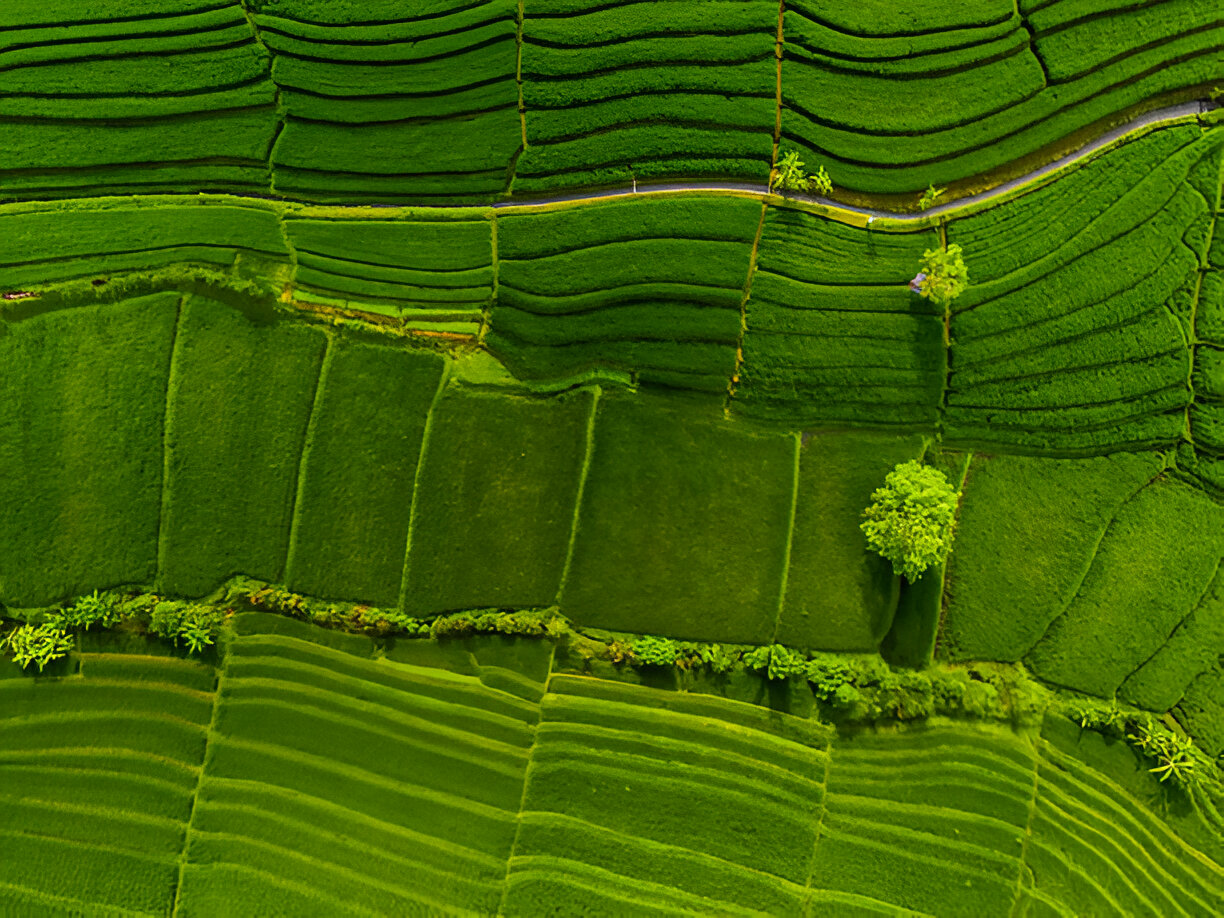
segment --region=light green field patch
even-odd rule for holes
[[[1074,598],[1098,543],[1118,509],[1161,469],[1160,458],[1154,455],[1122,453],[1100,458],[1067,460],[999,455],[974,455],[966,478],[956,538],[948,563],[942,653],[952,659],[1018,660],[1037,642],[1048,626]]]
[[[1025,658],[1037,676],[1057,684],[1108,697],[1136,670],[1162,648],[1183,620],[1193,611],[1217,572],[1224,549],[1224,509],[1198,489],[1176,480],[1161,477],[1138,493],[1118,510],[1101,539],[1082,583],[1065,611],[1053,622],[1044,637]]]

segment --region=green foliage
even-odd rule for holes
[[[892,563],[894,572],[913,582],[929,567],[943,562],[951,550],[957,506],[960,496],[940,470],[911,461],[896,466],[886,477],[884,486],[872,494],[871,503],[863,513],[864,522],[860,525],[870,548]]]
[[[931,183],[921,197],[919,203],[919,208],[923,210],[930,209],[945,192],[947,188],[938,188]]]
[[[74,637],[50,621],[40,625],[27,624],[19,626],[8,633],[0,642],[0,650],[7,650],[12,656],[15,662],[24,669],[32,663],[36,663],[41,673],[47,663],[66,656],[74,647]]]
[[[1168,782],[1189,794],[1219,785],[1221,778],[1218,768],[1208,755],[1190,738],[1169,728],[1148,712],[1137,710],[1123,711],[1117,704],[1085,700],[1071,707],[1067,713],[1083,727],[1123,740],[1154,764],[1148,770],[1163,782]]]
[[[564,627],[564,620],[554,608],[507,611],[494,609],[466,611],[436,618],[428,627],[430,635],[435,638],[457,638],[480,634],[500,634],[510,636],[543,637],[556,635]]]
[[[633,641],[630,645],[631,657],[634,663],[643,666],[670,666],[676,664],[681,651],[674,640],[648,635]]]
[[[920,284],[919,294],[941,305],[946,306],[963,292],[968,283],[968,271],[963,259],[961,245],[951,244],[945,249],[928,250],[924,252],[921,272],[924,276]]]
[[[102,592],[95,590],[90,594],[76,598],[73,604],[51,616],[49,621],[63,631],[88,630],[95,624],[107,629],[119,623],[124,613],[119,594],[112,591]]]
[[[148,630],[161,637],[173,640],[176,646],[182,641],[190,653],[197,654],[202,653],[206,647],[214,645],[225,619],[225,612],[213,606],[183,602],[161,601],[152,608]]]
[[[821,165],[816,173],[812,174],[807,177],[807,186],[809,191],[814,191],[826,196],[831,193],[833,189],[831,178],[826,171],[825,167]]]
[[[797,151],[790,151],[782,157],[774,171],[773,180],[770,187],[784,190],[815,193],[826,195],[831,194],[833,187],[831,179],[823,165],[814,173],[807,173]]]
[[[804,163],[800,160],[798,152],[793,150],[786,153],[779,161],[775,169],[771,188],[779,188],[785,190],[802,191],[807,189],[807,175],[804,169]]]
[[[760,646],[744,655],[743,660],[748,668],[757,671],[764,671],[768,679],[778,681],[785,680],[793,676],[807,674],[807,661],[801,652],[779,644]]]

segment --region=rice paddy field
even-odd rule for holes
[[[971,0],[652,0],[2,0],[0,31],[0,916],[644,915],[1212,916],[1224,913],[1224,171],[1224,15],[1203,0]],[[948,482],[951,547],[913,577],[880,555],[861,524],[889,474],[911,463]],[[944,299],[919,283],[949,257],[963,257],[968,282]],[[795,156],[832,186],[787,184]]]

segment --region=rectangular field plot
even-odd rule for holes
[[[525,0],[521,65],[527,146],[516,165],[513,193],[529,196],[577,186],[617,185],[672,176],[690,179],[706,176],[764,181],[770,168],[776,112],[776,37],[779,7],[770,0],[692,4],[681,0],[610,5],[594,0]]]
[[[493,279],[491,222],[487,220],[351,220],[307,217],[285,219],[286,232],[297,258],[294,279],[297,297],[341,303],[359,309],[443,321],[466,321],[477,327],[492,295]]]
[[[934,915],[981,915],[1005,913],[1020,875],[1023,841],[1034,788],[1034,765],[1032,744],[1008,729],[963,727],[857,734],[836,739],[830,751],[826,804],[811,874],[813,915],[833,906],[837,899],[825,900],[826,891],[862,897],[862,904],[884,910],[885,904]]]
[[[942,322],[932,303],[913,296],[906,287],[925,249],[939,246],[935,231],[900,234],[864,231],[785,207],[768,209],[747,305],[742,364],[734,391],[733,408],[747,415],[778,420],[792,426],[878,426],[933,428],[937,415],[945,372]]]
[[[1105,457],[1078,459],[977,455],[972,459],[964,485],[957,532],[946,575],[946,610],[941,638],[942,652],[951,659],[1017,661],[1029,651],[1074,597],[1091,562],[1095,548],[1121,507],[1161,471],[1162,461],[1156,454],[1119,453]]]
[[[257,325],[235,308],[204,297],[188,296],[184,303],[175,342],[175,355],[171,370],[166,434],[167,476],[160,539],[159,588],[173,594],[195,596],[206,594],[236,572],[278,583],[283,573],[300,459],[327,339],[319,328],[285,321]]]
[[[570,538],[581,471],[586,459],[588,426],[595,402],[588,392],[536,399],[487,394],[455,388],[444,393],[434,411],[430,437],[416,491],[403,604],[414,615],[469,608],[545,606],[555,603]]]
[[[925,444],[921,437],[863,433],[833,432],[805,436],[800,450],[795,510],[785,594],[774,640],[791,646],[840,651],[875,651],[891,624],[898,600],[898,582],[887,562],[870,552],[858,526],[872,493],[896,464],[921,457]]]
[[[162,480],[162,433],[165,389],[179,294],[165,293],[108,304],[49,312],[7,325],[0,342],[0,508],[0,600],[18,606],[44,605],[101,587],[150,581],[155,570]]]
[[[272,75],[288,118],[271,154],[275,190],[293,197],[338,202],[458,197],[487,200],[503,191],[509,181],[508,168],[522,143],[516,76],[516,6],[513,0],[435,5],[414,16],[404,6],[384,3],[354,6],[256,0],[253,19],[273,55]]]
[[[222,684],[216,730],[195,814],[180,904],[183,914],[216,915],[239,896],[251,912],[284,915],[335,915],[493,913],[499,904],[538,715],[538,704],[484,684],[478,676],[372,657],[373,642],[273,616],[240,616]]]
[[[0,108],[0,183],[6,197],[37,198],[184,190],[268,191],[267,152],[276,128],[275,88],[269,76],[269,61],[239,3],[197,2],[182,3],[113,2],[92,4],[88,11],[72,0],[34,4],[21,1],[0,8],[0,27],[4,35],[4,95]]]
[[[1189,483],[1161,477],[1142,489],[1116,512],[1100,540],[1075,595],[1024,660],[1036,675],[1053,683],[1110,698],[1129,676],[1176,640],[1177,644],[1194,643],[1193,635],[1178,632],[1200,608],[1206,616],[1219,613],[1208,604],[1224,550],[1224,507]],[[1203,671],[1212,665],[1217,638],[1212,629],[1203,629],[1198,636],[1208,645],[1183,658],[1187,666],[1196,660]]]
[[[1091,189],[1091,205],[1075,202],[1089,179],[1077,176],[1066,190],[1059,181],[1018,201],[950,224],[949,242],[964,244],[966,265],[983,265],[970,268],[972,284],[953,306],[946,420],[948,442],[1060,452],[1086,451],[1174,444],[1185,433],[1190,371],[1189,327],[1200,264],[1194,248],[1184,242],[1206,227],[1213,210],[1190,178],[1205,164],[1218,170],[1221,136],[1162,131],[1083,168],[1104,171],[1118,159],[1123,177]],[[987,253],[1000,247],[1000,233],[1023,232],[1026,221],[1044,242],[1026,247],[1022,264],[1016,256],[993,259]],[[1143,172],[1128,184],[1129,156],[1149,153]],[[1067,210],[1067,224],[1037,225],[1051,209]]]
[[[737,423],[700,417],[690,401],[660,396],[616,397],[601,398],[596,414],[593,450],[580,508],[572,560],[561,599],[565,613],[581,624],[634,632],[719,641],[768,643],[773,635],[786,561],[798,445],[797,437],[750,432]]]
[[[25,676],[0,679],[0,837],[0,911],[12,915],[162,915],[170,913],[186,833],[212,712],[214,673],[210,665],[169,657],[83,652],[61,666],[73,674],[36,680]]]
[[[748,274],[752,245],[762,212],[758,201],[680,196],[577,205],[548,212],[527,212],[498,218],[499,287],[487,342],[491,351],[522,379],[565,379],[600,368],[632,373],[638,381],[723,394],[734,370],[743,290]]]
[[[573,914],[799,914],[822,802],[828,732],[824,726],[786,714],[710,696],[686,695],[583,677],[554,675],[546,697],[503,909],[506,915]]]
[[[429,411],[444,371],[443,359],[430,353],[340,337],[329,347],[319,384],[302,461],[286,577],[291,589],[311,595],[362,600],[384,606],[398,603],[417,461]]]

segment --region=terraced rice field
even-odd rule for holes
[[[1223,16],[1204,0],[859,0],[420,0],[8,0],[0,5],[0,656],[0,916],[649,915],[1212,916],[1224,910],[1224,232]],[[862,512],[892,469],[913,460],[942,471],[957,492],[953,554],[909,580],[867,545]],[[72,651],[44,670],[17,668],[19,626],[107,589],[216,604],[225,622],[200,654],[155,638],[158,605],[74,634]],[[969,284],[950,302],[917,295],[909,285],[926,257],[962,250]],[[786,154],[830,175],[831,193],[778,193]],[[1155,751],[1153,736],[1197,750],[1190,765]]]
[[[1,679],[6,851],[2,895],[7,907],[31,914],[221,914],[239,900],[245,914],[541,913],[718,911],[723,914],[872,913],[972,914],[1007,904],[1059,913],[1208,914],[1224,902],[1222,846],[1193,814],[1159,814],[1146,802],[1156,783],[1126,750],[1057,718],[1036,733],[968,724],[838,735],[818,721],[714,695],[681,693],[554,670],[548,644],[485,639],[457,646],[410,642],[389,646],[260,613],[239,615],[216,665],[186,661],[139,640],[96,642],[37,682],[6,669]]]
[[[843,189],[899,194],[1007,168],[1163,99],[1200,98],[1219,75],[1224,26],[1211,4],[1188,0],[1135,4],[1089,0],[976,0],[950,11],[935,3],[841,5],[753,0],[697,5],[680,0],[599,4],[585,0],[442,0],[412,7],[386,0],[353,6],[305,0],[157,0],[97,4],[84,16],[71,0],[12,0],[0,13],[3,88],[0,195],[9,200],[155,191],[254,191],[319,202],[470,201],[674,176],[766,179],[779,139],[831,164]]]

